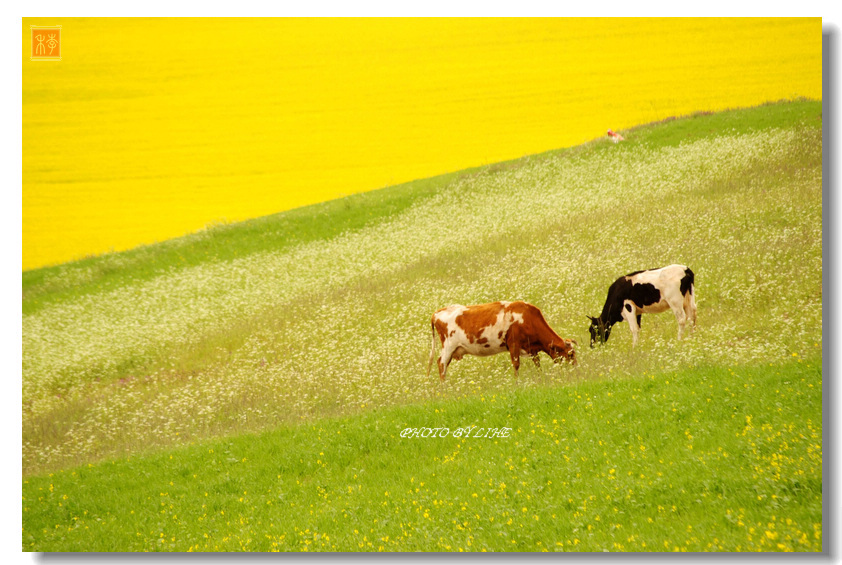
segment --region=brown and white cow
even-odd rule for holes
[[[471,306],[453,305],[436,311],[431,318],[432,334],[432,343],[427,372],[428,377],[435,355],[437,334],[442,347],[438,360],[439,377],[443,382],[450,360],[459,360],[465,355],[488,356],[508,351],[517,377],[521,355],[530,355],[535,363],[539,367],[538,354],[543,351],[555,361],[566,360],[575,364],[574,340],[563,339],[552,330],[537,307],[522,301],[503,301]]]

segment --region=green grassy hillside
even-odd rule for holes
[[[822,546],[821,361],[800,358],[787,363],[733,369],[701,367],[684,371],[516,390],[505,394],[371,411],[359,416],[206,443],[170,452],[59,472],[25,480],[23,549],[47,551],[260,551],[294,550],[365,551],[473,551],[506,550],[529,551],[732,551],[775,550],[820,551]],[[404,429],[451,426],[446,437],[400,437]],[[489,428],[510,428],[509,437],[487,438]],[[475,426],[466,437],[453,438],[457,427]]]
[[[669,121],[624,132],[626,143],[604,141],[355,196],[124,253],[23,273],[23,440],[24,550],[256,549],[583,549],[590,550],[821,549],[822,160],[821,102],[799,101]],[[451,365],[446,384],[424,374],[430,345],[429,316],[447,304],[522,298],[538,306],[560,335],[580,340],[579,367],[525,365],[517,382],[506,357],[468,358]],[[678,262],[695,271],[700,328],[680,343],[672,315],[643,316],[640,345],[632,352],[630,331],[621,324],[605,347],[589,350],[586,315],[599,313],[608,285],[622,273]],[[511,426],[511,437],[476,443],[400,439],[400,429],[409,426]]]

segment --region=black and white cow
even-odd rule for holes
[[[696,306],[694,296],[694,274],[687,266],[674,264],[663,268],[634,272],[619,278],[609,287],[607,298],[600,317],[588,317],[590,320],[591,348],[595,343],[607,341],[613,325],[624,320],[628,321],[633,337],[633,346],[637,344],[641,317],[642,313],[657,313],[672,309],[678,323],[678,339],[682,339],[684,328],[687,321],[692,321],[694,330],[696,323]]]

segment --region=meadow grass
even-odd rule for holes
[[[239,225],[224,226],[186,239],[32,273],[23,309],[23,403],[24,549],[821,549],[822,104],[802,100],[715,115],[704,114],[630,130],[625,143],[604,141],[402,186]],[[698,507],[681,527],[708,524],[708,530],[671,530],[673,515],[644,538],[634,537],[655,500],[674,500],[672,487],[624,501],[618,509],[637,521],[551,525],[551,505],[539,506],[535,522],[515,521],[513,510],[480,538],[447,536],[440,520],[421,534],[403,532],[409,513],[372,538],[389,505],[356,508],[349,501],[343,514],[284,473],[294,453],[328,453],[337,447],[348,460],[342,481],[355,474],[371,478],[342,486],[397,493],[406,472],[445,462],[446,453],[420,451],[398,441],[389,458],[379,458],[382,435],[397,433],[410,414],[429,416],[444,408],[457,414],[498,415],[489,399],[506,399],[523,435],[529,414],[567,406],[578,389],[602,397],[611,386],[627,395],[598,415],[617,429],[580,415],[587,446],[599,441],[593,427],[619,441],[617,434],[639,433],[665,455],[633,475],[682,486]],[[442,305],[524,298],[540,308],[561,336],[580,340],[579,367],[527,364],[516,381],[507,357],[467,358],[451,365],[446,382],[424,375],[431,340],[429,316]],[[643,316],[640,345],[632,351],[630,331],[620,324],[604,348],[588,349],[585,314],[596,315],[611,282],[625,272],[679,262],[695,271],[699,326],[694,334],[680,343],[671,315]],[[232,518],[229,486],[254,495],[276,488],[252,478],[233,479],[230,468],[206,473],[183,471],[183,478],[201,475],[202,492],[216,498],[226,528],[199,532],[215,512],[195,514],[204,502],[154,509],[148,499],[166,475],[160,463],[170,457],[193,470],[188,458],[209,449],[257,442],[254,450],[240,457],[240,446],[224,461],[245,459],[277,464],[294,517],[255,512]],[[618,501],[594,451],[575,491],[570,474],[552,479],[562,453],[525,452],[526,461],[501,463],[517,451],[510,442],[488,459],[469,459],[474,473],[487,462],[489,472],[520,469],[545,475],[561,490]],[[718,428],[747,434],[716,436],[702,449],[719,455],[710,476],[699,474],[709,463],[674,445],[676,413],[695,423],[678,431],[700,438]],[[120,496],[99,479],[121,465],[113,489],[130,491],[138,516],[127,521],[109,505]],[[462,493],[455,473],[439,474],[439,490],[454,504],[481,492]],[[747,501],[749,460],[768,487],[752,507]],[[372,436],[355,444],[363,453],[328,442],[351,427]],[[645,397],[648,408],[627,422],[645,375],[659,388]],[[67,500],[84,500],[69,513],[64,499],[44,493],[63,476]],[[356,524],[352,530],[328,530],[324,515]],[[723,424],[722,402],[737,394],[742,400]],[[678,377],[686,385],[681,400],[665,403]],[[705,391],[700,382],[720,395],[691,411]],[[721,514],[707,514],[708,500],[721,493]],[[214,241],[218,254],[210,259],[202,238]],[[555,416],[553,433],[562,434],[565,422]],[[298,233],[299,240],[259,233]],[[586,540],[581,534],[617,524]],[[283,450],[261,443],[290,441]],[[122,533],[137,525],[131,544]],[[786,446],[799,445],[793,463]],[[738,389],[735,378],[755,384]],[[480,518],[497,516],[484,506]]]
[[[666,316],[643,318],[643,350],[670,367],[707,358],[711,363],[756,361],[811,349],[821,336],[821,131],[801,126],[710,138],[653,149],[633,144],[535,159],[456,178],[447,188],[369,226],[273,252],[265,251],[170,271],[153,278],[96,293],[86,292],[24,315],[23,408],[24,470],[30,472],[49,470],[155,445],[173,445],[201,437],[235,433],[399,403],[510,387],[510,370],[505,359],[468,359],[455,366],[446,391],[424,375],[430,341],[428,316],[443,305],[520,298],[536,303],[560,334],[587,342],[585,315],[598,313],[607,288],[616,276],[636,269],[683,261],[696,271],[702,339],[677,349],[672,342],[676,323]],[[630,336],[620,327],[608,348],[583,358],[581,371],[597,376],[623,360]]]
[[[673,372],[639,370],[631,377],[582,380],[571,374],[565,384],[515,388],[505,392],[369,411],[359,415],[192,445],[160,453],[103,462],[25,479],[23,486],[23,549],[27,551],[801,551],[822,551],[822,491],[821,356],[814,353],[782,362],[744,366],[700,366]],[[401,437],[402,430],[447,427],[447,437]],[[487,438],[489,428],[510,428],[509,437]],[[466,437],[453,437],[457,428],[474,427]]]

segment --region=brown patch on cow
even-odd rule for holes
[[[468,307],[463,313],[456,317],[455,322],[465,333],[470,343],[473,343],[480,339],[482,333],[485,329],[494,325],[497,321],[498,315],[502,308],[501,304],[498,302],[487,304],[477,305]]]
[[[506,306],[506,310],[512,312],[519,313],[523,313],[532,310],[538,310],[537,308],[525,302],[521,301],[513,301]]]
[[[536,355],[542,351],[548,354],[554,360],[561,357],[569,360],[572,356],[572,349],[565,344],[565,340],[556,334],[546,321],[540,309],[528,303],[520,301],[512,303],[505,309],[510,312],[521,314],[523,318],[523,323],[517,325],[513,324],[506,337],[508,347],[512,353],[516,351],[523,351],[531,355]]]
[[[483,337],[477,340],[478,345],[479,344],[484,344],[488,342],[488,339],[484,337]]]
[[[447,324],[434,316],[432,320],[432,323],[440,339],[440,340],[443,347],[445,340],[447,333]]]

